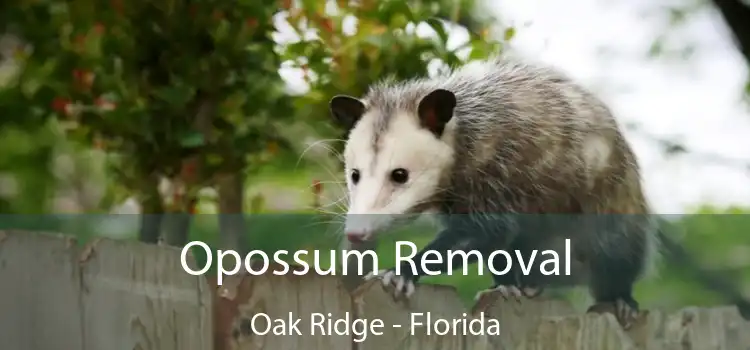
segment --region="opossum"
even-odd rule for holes
[[[539,274],[522,275],[517,270],[504,275],[493,275],[494,284],[476,297],[493,294],[535,297],[548,285],[588,285],[595,302],[590,311],[603,304],[614,305],[616,318],[626,326],[639,314],[639,305],[633,296],[633,284],[647,273],[664,251],[686,263],[692,263],[687,255],[662,233],[644,194],[639,164],[611,110],[597,96],[554,67],[500,56],[483,61],[470,63],[433,78],[424,77],[401,81],[385,79],[372,85],[363,97],[336,95],[329,102],[331,116],[348,134],[343,154],[349,200],[344,232],[351,242],[365,242],[426,212],[439,216],[444,228],[413,260],[418,261],[427,250],[442,253],[442,261],[429,268],[444,273],[459,266],[447,266],[447,250],[477,251],[485,256],[496,250],[527,252],[552,248],[560,253],[564,239],[569,239],[576,265],[570,277],[550,277]],[[426,274],[418,262],[416,275],[407,264],[398,277],[393,268],[377,274],[385,285],[394,284],[396,295],[410,296],[417,281]],[[734,288],[703,271],[697,276],[738,304],[744,317],[750,318],[750,306]]]

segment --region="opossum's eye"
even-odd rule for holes
[[[357,184],[360,179],[360,173],[358,169],[353,169],[351,175],[350,174],[351,180],[354,184]]]
[[[394,182],[401,184],[406,183],[408,180],[408,171],[402,168],[398,168],[394,170],[393,170],[391,174],[391,180]]]

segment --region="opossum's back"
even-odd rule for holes
[[[457,159],[452,187],[463,193],[469,207],[490,210],[512,205],[524,211],[573,211],[584,201],[579,194],[603,195],[637,180],[638,172],[631,150],[625,141],[609,109],[595,96],[563,75],[543,67],[514,66],[511,68],[499,68],[489,79],[473,81],[474,87],[461,90],[464,94],[475,93],[481,88],[488,89],[490,84],[494,87],[486,93],[473,96],[458,96],[456,146],[458,153],[468,155]]]

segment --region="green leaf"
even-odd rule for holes
[[[219,43],[225,41],[229,37],[230,29],[230,24],[227,20],[221,19],[217,27],[213,30],[212,35],[215,43]]]
[[[405,1],[396,1],[392,2],[392,6],[390,9],[397,15],[401,15],[405,16],[410,21],[415,21],[415,17],[413,12],[409,3]]]
[[[192,131],[180,138],[180,146],[188,148],[199,147],[205,144],[205,140],[204,136],[200,133],[196,131]]]
[[[178,106],[184,105],[190,101],[194,96],[195,92],[195,88],[188,86],[182,85],[180,86],[169,86],[156,90],[154,93],[156,96],[170,104]]]
[[[402,13],[398,13],[393,15],[390,22],[391,27],[400,28],[404,28],[408,24],[410,20],[408,16]]]
[[[515,28],[513,27],[507,27],[504,33],[504,39],[505,41],[509,41],[515,36],[516,32]]]
[[[473,43],[471,52],[469,55],[469,60],[474,60],[483,59],[489,55],[490,53],[487,46],[488,45],[484,45],[483,42],[477,40]]]
[[[440,19],[433,17],[426,20],[426,21],[437,33],[443,45],[447,44],[448,36],[443,23]]]

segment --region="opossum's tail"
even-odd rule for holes
[[[663,256],[671,263],[686,268],[700,284],[718,294],[738,307],[738,310],[743,319],[750,321],[750,302],[742,294],[737,286],[731,283],[729,278],[716,271],[707,271],[698,265],[693,257],[691,257],[685,249],[666,234],[662,224],[658,231],[658,235]]]

